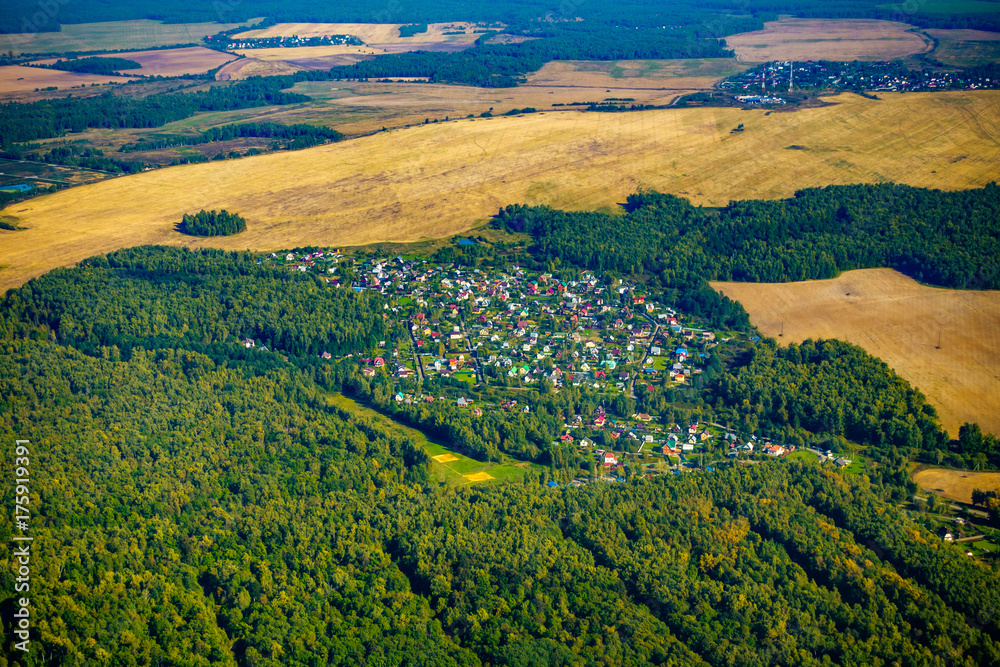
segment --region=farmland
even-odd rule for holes
[[[515,202],[545,204],[575,210],[612,209],[641,186],[685,196],[700,205],[725,205],[730,199],[790,197],[799,188],[841,183],[895,181],[917,186],[956,189],[981,186],[995,178],[1000,151],[1000,96],[986,91],[961,93],[890,95],[878,101],[843,94],[827,106],[788,113],[709,108],[610,114],[567,111],[488,119],[466,119],[392,131],[307,150],[163,169],[69,190],[7,207],[3,212],[18,219],[17,243],[5,241],[0,249],[0,288],[12,287],[53,268],[117,248],[153,243],[260,249],[314,245],[358,245],[388,240],[407,241],[446,236],[477,226],[500,207]],[[172,231],[182,214],[204,209],[235,210],[249,221],[247,231],[235,238],[194,241]],[[745,131],[730,133],[741,122]]]
[[[400,28],[403,24],[335,23],[282,23],[266,28],[235,34],[234,39],[244,38],[248,39],[298,36],[302,38],[341,34],[353,35],[359,38],[367,45],[384,49],[391,45],[403,46],[411,44],[413,49],[421,48],[427,49],[429,45],[441,43],[461,43],[471,45],[479,35],[473,33],[473,26],[460,22],[456,23],[429,23],[426,31],[407,37],[400,37]],[[465,33],[461,35],[445,35],[444,32],[457,32],[461,30]],[[410,50],[405,47],[398,50]]]
[[[942,468],[923,468],[917,470],[913,476],[914,481],[924,490],[936,493],[954,501],[970,503],[972,490],[976,489],[991,491],[1000,489],[1000,472],[981,472],[957,470]]]
[[[202,37],[253,23],[260,19],[254,19],[246,23],[195,23],[167,24],[150,20],[139,20],[63,25],[60,32],[42,32],[0,35],[0,50],[5,51],[11,50],[15,53],[63,53],[77,51],[91,51],[127,49],[140,49],[179,44],[190,44],[198,42]]]
[[[780,284],[714,283],[713,288],[742,303],[763,335],[777,337],[783,345],[811,338],[837,338],[855,343],[881,359],[920,390],[936,408],[944,426],[952,437],[957,437],[960,424],[977,421],[985,430],[1000,434],[1000,395],[997,391],[1000,367],[1000,292],[957,291],[926,287],[888,268],[846,272],[836,279]]]
[[[969,67],[988,62],[1000,63],[1000,33],[972,30],[929,30],[928,33],[938,41],[938,45],[932,54],[933,58],[948,66]]]
[[[554,61],[546,64],[542,69],[528,77],[527,85],[542,87],[574,87],[603,89],[612,88],[675,90],[695,90],[709,88],[722,78],[741,72],[746,68],[728,59],[696,59],[684,60],[580,61]]]
[[[911,31],[912,26],[896,22],[867,20],[789,19],[765,23],[765,30],[729,36],[724,41],[735,51],[740,62],[762,62],[776,60],[816,60],[820,59],[841,61],[862,60],[878,61],[894,59],[925,52],[931,48],[930,41]]]
[[[14,65],[10,66],[0,66],[0,101],[6,101],[12,99],[18,99],[26,93],[55,86],[60,89],[67,89],[79,86],[89,86],[113,83],[123,83],[129,81],[127,77],[78,73],[24,66]]]

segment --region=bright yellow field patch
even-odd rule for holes
[[[390,240],[405,242],[449,236],[476,227],[503,206],[514,203],[544,204],[572,210],[613,209],[641,186],[677,194],[703,205],[724,205],[732,199],[789,197],[800,188],[842,183],[894,181],[918,186],[951,189],[977,187],[995,179],[1000,161],[1000,92],[887,95],[879,102],[848,94],[835,98],[836,105],[788,113],[716,108],[663,110],[629,113],[582,113],[569,111],[423,125],[299,151],[161,169],[67,190],[9,206],[2,213],[16,217],[25,231],[0,231],[0,289],[10,288],[51,269],[123,247],[150,244],[265,250],[294,247],[359,245]],[[173,231],[184,213],[223,208],[245,216],[249,228],[238,236],[197,239]],[[730,133],[742,122],[745,132]]]
[[[941,494],[951,500],[967,503],[971,503],[971,493],[973,489],[992,491],[1000,489],[1000,473],[994,472],[959,471],[940,468],[930,468],[919,471],[913,475],[914,482],[925,490]]]
[[[480,472],[472,474],[463,475],[463,477],[473,483],[478,482],[486,481],[494,479],[491,475],[485,472]]]
[[[763,335],[774,337],[783,345],[811,338],[838,338],[858,345],[881,359],[922,392],[936,408],[946,430],[956,439],[961,423],[978,422],[985,430],[1000,434],[1000,291],[950,290],[928,287],[887,268],[846,272],[836,279],[779,284],[713,283],[713,288],[742,303]]]
[[[457,456],[448,453],[431,457],[432,459],[438,463],[446,463],[453,462],[459,460]]]
[[[873,20],[793,19],[765,23],[765,30],[738,34],[725,38],[726,44],[736,51],[737,59],[743,62],[754,62],[821,59],[841,61],[861,60],[866,61],[890,60],[928,51],[933,44],[910,31],[914,27],[904,23]]]

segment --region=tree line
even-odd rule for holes
[[[193,215],[183,214],[181,224],[181,232],[197,236],[223,236],[236,234],[246,230],[246,220],[238,215],[224,210],[218,211],[208,211],[202,210]]]
[[[275,123],[246,123],[213,127],[198,135],[193,136],[183,135],[165,135],[143,138],[136,142],[123,144],[117,152],[134,152],[156,150],[178,146],[198,145],[241,138],[267,138],[288,140],[287,148],[303,148],[328,142],[335,142],[343,139],[343,134],[331,128],[303,124],[283,125]]]

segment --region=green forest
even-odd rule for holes
[[[218,211],[208,211],[202,210],[195,215],[183,214],[179,229],[184,233],[196,236],[223,236],[236,234],[246,230],[246,220],[238,215],[224,210]]]
[[[463,425],[446,411],[392,415],[479,456],[542,461],[552,470],[511,482],[453,488],[432,480],[429,457],[408,439],[328,402],[331,392],[345,390],[378,406],[389,389],[383,377],[361,378],[351,357],[396,334],[383,325],[386,304],[378,294],[331,287],[319,278],[269,267],[253,254],[138,247],[87,260],[77,268],[57,270],[8,293],[0,307],[0,427],[5,441],[31,440],[31,502],[31,653],[19,652],[11,625],[3,625],[4,664],[257,665],[982,665],[1000,662],[1000,572],[938,539],[890,502],[911,491],[888,471],[904,467],[901,453],[948,444],[922,396],[858,348],[828,340],[780,350],[771,343],[754,344],[718,368],[705,392],[720,418],[744,419],[746,429],[785,425],[799,433],[840,432],[885,453],[883,474],[848,475],[829,467],[785,461],[575,487],[548,484],[570,463],[548,446],[546,415],[592,411],[595,397],[571,390],[533,396],[533,414]],[[5,609],[12,609],[13,567],[2,571]],[[9,542],[15,527],[5,518],[0,536]],[[850,382],[847,369],[865,374],[865,383]],[[803,392],[785,390],[798,381],[809,383]]]

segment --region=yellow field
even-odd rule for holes
[[[846,272],[836,279],[782,284],[714,283],[713,288],[742,303],[761,332],[786,344],[810,338],[836,338],[857,344],[878,357],[925,394],[938,411],[944,426],[951,436],[956,438],[962,422],[978,422],[985,430],[1000,434],[1000,291],[961,291],[928,287],[887,268]]]
[[[130,74],[135,74],[152,77],[157,76],[172,77],[187,74],[200,74],[216,68],[234,59],[234,56],[203,47],[185,47],[183,48],[107,54],[98,55],[94,57],[111,57],[128,59],[139,63],[143,67],[139,69],[125,70]],[[52,64],[63,58],[48,58],[33,62],[42,65]]]
[[[991,491],[1000,489],[1000,472],[989,472],[959,471],[940,468],[928,468],[919,471],[913,475],[914,482],[924,490],[937,493],[951,500],[967,503],[971,503],[971,490],[978,489],[985,491]]]
[[[429,24],[426,32],[404,38],[400,36],[399,29],[403,24],[331,23],[280,23],[267,28],[240,33],[234,38],[264,38],[297,36],[302,38],[341,34],[354,35],[369,45],[406,43],[419,44],[450,42],[474,42],[480,35],[473,34],[471,25],[459,22]],[[444,35],[444,31],[456,31],[462,27],[467,28],[467,35]]]
[[[72,51],[92,51],[157,47],[175,44],[186,44],[199,42],[202,37],[256,22],[261,19],[253,19],[245,23],[202,23],[166,24],[150,20],[140,20],[61,25],[61,32],[49,32],[0,35],[0,51],[12,50],[16,53],[62,53]]]
[[[154,243],[260,250],[313,245],[349,245],[446,237],[478,225],[504,205],[521,202],[573,209],[611,209],[641,186],[689,197],[695,204],[724,205],[731,199],[789,197],[799,188],[841,183],[890,181],[947,189],[977,187],[995,179],[1000,156],[1000,92],[977,92],[889,95],[879,102],[848,94],[834,98],[838,104],[788,113],[716,108],[678,109],[612,114],[567,111],[422,125],[300,151],[270,154],[238,160],[167,168],[67,190],[9,206],[2,213],[16,217],[25,231],[0,232],[0,289],[11,287],[58,266],[123,247]],[[196,240],[173,231],[182,214],[204,209],[235,210],[248,220],[248,229],[238,236]],[[741,122],[745,132],[730,133]]]
[[[929,42],[916,33],[908,32],[913,26],[895,22],[870,20],[794,19],[785,19],[767,23],[764,30],[734,35],[725,38],[726,44],[736,51],[738,61],[751,63],[755,62],[821,59],[843,61],[859,60],[868,61],[889,60],[924,52],[932,48]]]
[[[442,455],[432,456],[431,458],[438,463],[445,463],[457,461],[459,460],[458,457],[451,453],[441,454]]]
[[[493,479],[493,476],[488,473],[484,472],[480,472],[476,473],[463,475],[463,477],[473,483],[478,482],[487,481]]]
[[[23,66],[1,66],[0,71],[0,99],[5,99],[17,97],[24,93],[33,91],[37,88],[44,88],[52,86],[64,89],[82,85],[89,86],[93,84],[122,83],[131,80],[126,77],[77,73]]]

